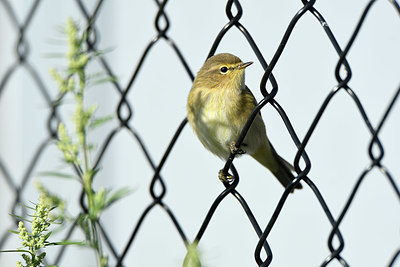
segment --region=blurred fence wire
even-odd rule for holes
[[[239,173],[233,165],[235,155],[231,155],[224,167],[225,172],[230,171],[235,178],[231,184],[224,184],[226,188],[215,200],[211,206],[195,238],[199,244],[217,208],[228,195],[233,195],[241,205],[249,220],[249,226],[253,227],[259,238],[258,244],[254,244],[254,252],[255,262],[260,266],[269,266],[273,259],[272,249],[268,242],[268,238],[292,189],[301,181],[313,191],[316,200],[321,206],[332,227],[326,242],[330,252],[325,259],[321,259],[321,266],[329,266],[334,262],[343,266],[351,266],[342,254],[345,243],[345,237],[340,230],[340,226],[364,180],[368,173],[375,169],[379,170],[386,178],[400,201],[399,188],[389,169],[383,166],[384,146],[379,138],[379,134],[400,94],[400,88],[395,89],[393,97],[389,101],[381,119],[376,126],[372,125],[359,98],[349,85],[352,75],[351,67],[346,58],[350,49],[353,45],[367,16],[377,1],[368,1],[349,40],[344,46],[339,44],[323,16],[314,6],[316,0],[302,0],[302,6],[288,24],[286,31],[270,62],[266,62],[262,53],[250,33],[240,21],[243,13],[242,6],[238,0],[227,0],[225,12],[229,22],[222,27],[210,49],[208,58],[214,54],[227,33],[233,28],[237,28],[244,36],[264,70],[259,89],[264,98],[259,102],[237,142],[240,145],[255,115],[266,105],[271,105],[280,115],[294,144],[298,150],[293,162],[298,176],[283,193],[267,224],[263,226],[258,223],[245,199],[236,189],[239,182]],[[345,91],[355,104],[370,135],[370,141],[368,145],[369,163],[354,185],[344,207],[337,218],[332,214],[319,189],[307,175],[312,167],[306,152],[307,145],[331,101],[339,91]],[[301,141],[298,136],[283,108],[274,98],[278,92],[278,83],[273,74],[273,70],[280,58],[298,23],[306,13],[311,13],[320,24],[338,56],[335,72],[337,83],[325,98],[305,136]],[[95,167],[99,165],[111,142],[119,131],[127,130],[139,144],[144,158],[148,161],[154,171],[149,187],[152,200],[144,209],[130,233],[130,238],[120,251],[100,222],[103,238],[117,266],[123,266],[127,255],[134,245],[134,241],[149,213],[156,207],[160,207],[169,217],[172,224],[185,245],[192,243],[181,225],[180,219],[174,214],[174,210],[163,200],[167,190],[167,183],[160,173],[168,157],[173,157],[172,149],[178,140],[182,131],[187,124],[186,117],[182,120],[160,162],[155,162],[146,146],[146,139],[137,132],[132,121],[133,107],[127,98],[137,78],[145,60],[158,42],[165,41],[172,49],[190,79],[194,80],[194,74],[174,39],[169,34],[170,20],[165,11],[168,1],[154,0],[158,8],[154,22],[157,33],[144,50],[126,87],[116,80],[111,83],[120,96],[119,104],[115,112],[120,124],[108,133],[95,160]],[[57,136],[57,126],[60,121],[59,106],[53,106],[49,86],[45,84],[30,60],[28,30],[42,1],[30,1],[29,10],[23,19],[18,18],[13,1],[1,0],[1,5],[18,34],[15,46],[16,56],[14,61],[0,76],[0,103],[5,91],[9,89],[8,82],[18,69],[23,68],[27,71],[49,107],[47,123],[47,137],[41,141],[23,174],[22,179],[16,179],[11,174],[9,167],[0,156],[0,178],[5,181],[14,197],[12,204],[9,208],[9,213],[18,213],[17,208],[28,182],[32,178],[35,167],[44,150]],[[75,0],[76,5],[86,20],[84,28],[88,32],[87,49],[92,52],[99,52],[96,23],[105,1],[99,0],[91,11],[82,0]],[[117,76],[112,67],[104,57],[100,55],[99,60],[104,72],[111,77]],[[5,249],[5,243],[11,237],[5,228],[0,231],[0,249]],[[400,261],[400,251],[393,247],[393,256],[388,261],[390,267]],[[53,264],[58,264],[67,251],[61,248]],[[400,7],[397,1],[393,0],[389,3],[400,16]],[[66,239],[74,232],[76,225],[72,225],[67,234]],[[82,212],[86,209],[82,200]],[[299,167],[302,160],[304,167]]]

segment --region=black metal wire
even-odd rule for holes
[[[231,171],[234,178],[231,183],[224,182],[225,188],[215,199],[201,224],[194,241],[199,244],[219,206],[230,194],[238,201],[249,220],[249,224],[255,231],[259,239],[254,252],[255,261],[260,266],[269,266],[273,259],[273,252],[267,240],[292,190],[301,182],[310,188],[332,227],[327,242],[330,253],[322,262],[320,266],[329,266],[334,260],[342,266],[351,266],[341,255],[346,240],[340,231],[340,226],[364,181],[372,169],[377,168],[389,182],[400,202],[400,191],[396,181],[382,161],[384,157],[384,145],[379,138],[379,134],[400,95],[400,86],[395,92],[378,124],[375,128],[370,121],[363,105],[354,91],[348,86],[352,76],[352,70],[346,58],[368,14],[376,1],[372,0],[367,4],[350,39],[342,50],[327,22],[319,11],[315,7],[316,0],[301,0],[302,6],[290,21],[277,49],[268,64],[249,31],[240,22],[244,12],[239,0],[227,0],[225,11],[228,21],[222,28],[211,45],[207,58],[214,55],[226,33],[236,28],[243,36],[265,71],[260,80],[260,91],[264,98],[257,104],[236,143],[237,147],[241,145],[249,128],[255,117],[265,105],[270,104],[280,116],[297,150],[293,162],[297,175],[293,182],[285,189],[268,222],[263,231],[245,199],[236,189],[239,183],[239,174],[234,165],[235,154],[230,155],[223,168],[224,173]],[[368,167],[362,171],[337,219],[335,219],[321,193],[308,175],[311,169],[311,160],[306,152],[306,148],[329,104],[339,91],[345,91],[355,104],[371,136],[368,146],[368,153],[370,160]],[[301,141],[284,109],[274,98],[278,92],[278,83],[272,73],[300,20],[306,13],[311,13],[322,27],[338,56],[338,60],[334,74],[338,83],[327,95]],[[156,8],[154,24],[157,33],[144,49],[126,86],[121,85],[119,81],[113,80],[111,84],[120,96],[115,112],[119,125],[107,133],[95,158],[93,169],[99,167],[110,144],[121,131],[127,131],[139,145],[141,152],[154,172],[149,179],[149,193],[152,198],[144,207],[137,221],[133,222],[130,237],[120,253],[103,225],[102,221],[98,221],[100,232],[117,266],[124,266],[124,261],[127,255],[131,251],[138,233],[151,211],[158,206],[167,214],[185,246],[191,243],[172,207],[165,201],[168,183],[160,174],[169,157],[173,157],[173,149],[187,123],[187,118],[182,120],[158,164],[153,159],[139,130],[133,126],[134,109],[127,97],[132,93],[135,82],[146,59],[154,46],[162,40],[169,46],[184,68],[189,78],[194,79],[193,73],[182,52],[168,33],[172,23],[166,12],[167,0],[155,0]],[[32,78],[37,89],[45,100],[49,108],[47,127],[48,136],[40,142],[21,179],[16,179],[10,173],[9,168],[0,157],[0,173],[15,198],[9,210],[13,213],[18,213],[17,206],[38,163],[45,150],[57,137],[57,125],[61,122],[58,103],[62,95],[52,100],[50,91],[30,60],[30,48],[26,33],[39,7],[40,0],[34,1],[24,19],[20,20],[15,13],[13,3],[7,0],[1,0],[10,21],[19,33],[15,47],[16,59],[0,76],[0,98],[7,88],[9,80],[19,68],[25,68]],[[82,0],[75,0],[76,5],[86,20],[84,29],[87,33],[86,45],[89,52],[98,52],[99,32],[96,24],[105,2],[98,0],[91,11]],[[106,59],[101,54],[97,59],[105,73],[111,77],[115,77],[114,71]],[[396,249],[388,265],[392,266],[399,261],[400,250]],[[5,243],[9,237],[9,233],[5,230],[0,237],[0,249],[4,248]],[[58,264],[67,252],[63,246],[56,255],[55,264]],[[78,223],[73,223],[65,235],[67,241],[76,229]],[[400,7],[396,0],[389,1],[400,16]],[[87,209],[82,192],[81,197],[81,210],[86,213]],[[262,248],[268,256],[263,260],[261,256]],[[300,168],[300,160],[304,161],[304,169]],[[335,247],[333,243],[334,236],[338,242]],[[272,87],[267,91],[267,82]]]

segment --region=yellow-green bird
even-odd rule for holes
[[[269,169],[284,187],[290,184],[294,178],[292,173],[293,169],[292,165],[279,156],[267,138],[265,126],[260,113],[255,118],[240,148],[236,147],[235,143],[253,110],[257,104],[254,96],[245,84],[245,68],[252,64],[252,62],[243,63],[238,57],[228,53],[222,53],[211,57],[206,61],[197,74],[188,97],[187,105],[188,121],[203,145],[210,151],[222,159],[226,161],[232,151],[237,154],[246,153],[250,155],[265,167]],[[301,188],[300,183],[296,188]]]

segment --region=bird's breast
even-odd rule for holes
[[[230,146],[232,142],[236,140],[243,126],[237,123],[237,119],[232,112],[234,110],[235,102],[234,104],[235,97],[230,97],[222,92],[215,92],[214,94],[202,96],[201,103],[197,109],[197,113],[191,123],[194,127],[197,134],[200,140],[206,148],[221,158],[226,159],[230,152]]]

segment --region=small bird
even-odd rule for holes
[[[238,57],[228,53],[221,53],[211,57],[206,61],[197,74],[188,97],[187,106],[187,113],[188,120],[193,130],[205,148],[222,159],[227,160],[231,152],[237,154],[242,154],[246,153],[250,155],[265,167],[268,168],[284,187],[288,186],[294,178],[292,172],[294,169],[292,165],[279,156],[267,138],[265,126],[260,113],[258,113],[248,131],[240,148],[237,148],[235,143],[257,103],[254,96],[245,84],[245,68],[254,62],[247,62],[243,63]],[[220,170],[220,179],[224,181],[233,177],[225,177]],[[301,188],[300,183],[296,188]]]

